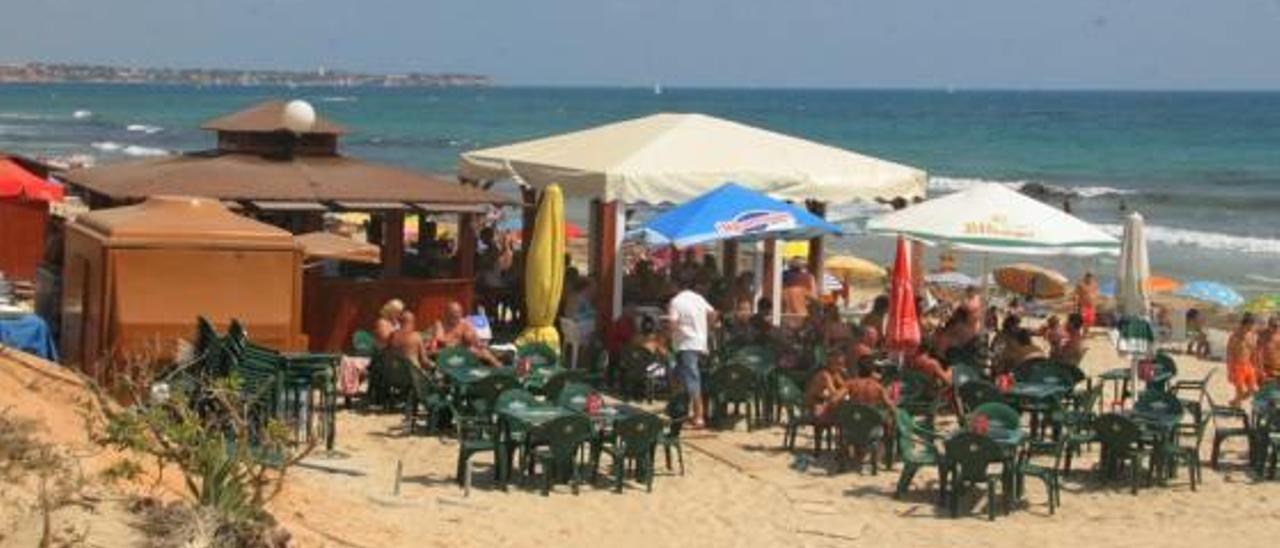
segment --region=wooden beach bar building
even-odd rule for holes
[[[357,212],[370,214],[368,238],[381,249],[379,270],[371,275],[327,277],[309,269],[302,286],[301,325],[310,351],[337,351],[345,347],[353,330],[371,325],[382,302],[397,297],[422,318],[437,318],[449,301],[457,300],[469,307],[473,298],[476,217],[495,207],[518,204],[514,198],[466,185],[442,177],[369,162],[340,154],[339,142],[346,129],[315,114],[309,105],[299,102],[269,101],[205,123],[201,128],[217,133],[217,146],[213,149],[69,171],[64,178],[92,209],[134,204],[156,195],[175,195],[215,199],[238,213],[300,234],[323,229],[325,213]],[[451,267],[429,272],[407,268],[407,258],[426,256],[432,230],[428,216],[457,215],[457,237]],[[406,253],[404,236],[406,215],[419,213],[419,249]],[[243,271],[243,283],[254,284],[259,273]]]

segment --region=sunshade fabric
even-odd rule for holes
[[[564,134],[465,153],[460,156],[459,175],[472,180],[494,180],[512,178],[538,188],[560,183],[567,195],[631,203],[662,204],[686,202],[731,180],[777,199],[794,201],[813,200],[836,203],[924,197],[927,175],[921,170],[811,141],[705,115],[662,113]]]
[[[765,239],[791,240],[812,238],[841,232],[840,227],[824,220],[801,208],[776,200],[733,183],[727,183],[702,196],[662,213],[646,223],[645,229],[661,236],[677,247],[685,247],[723,240],[754,241]]]
[[[1244,298],[1234,289],[1219,282],[1200,280],[1186,283],[1175,295],[1190,298],[1227,308],[1233,308],[1244,304]]]
[[[380,264],[380,247],[370,243],[357,241],[348,237],[328,232],[321,231],[308,233],[296,236],[295,240],[300,244],[306,257],[311,258],[331,259],[369,264]]]
[[[897,250],[893,271],[891,275],[890,306],[886,323],[885,344],[890,349],[904,351],[917,346],[921,343],[921,331],[916,306],[912,273],[911,254],[904,239],[900,237],[897,243]]]
[[[872,281],[884,279],[888,274],[883,267],[871,261],[850,255],[840,255],[827,258],[824,264],[824,269],[838,276],[856,280],[868,280]]]
[[[958,249],[1012,254],[1049,256],[1058,255],[1085,256],[1116,253],[1119,249],[1119,241],[1095,226],[1001,184],[992,183],[977,186],[871,219],[867,226],[868,232],[888,235],[899,234],[931,244],[947,244]]]
[[[23,199],[50,202],[62,201],[64,194],[63,186],[47,180],[32,173],[11,159],[0,157],[0,198],[7,198],[18,197]]]
[[[1148,315],[1149,299],[1149,289],[1147,284],[1150,274],[1144,218],[1135,211],[1126,218],[1124,229],[1124,235],[1117,279],[1117,305],[1121,314],[1142,317]]]
[[[997,284],[1002,288],[1021,295],[1048,299],[1059,298],[1065,295],[1068,282],[1067,278],[1058,272],[1038,265],[1022,263],[997,268],[992,274]]]
[[[564,261],[565,249],[565,237],[563,195],[558,185],[551,185],[543,192],[536,218],[532,239],[526,255],[525,270],[525,297],[526,327],[517,339],[518,344],[542,342],[554,349],[560,348],[559,335],[554,326],[563,288],[565,269]]]

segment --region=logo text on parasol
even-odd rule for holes
[[[992,215],[988,219],[964,222],[963,232],[967,235],[992,236],[1027,239],[1034,236],[1034,229],[1028,226],[1012,225],[1005,215]]]
[[[784,230],[796,227],[796,221],[793,215],[787,212],[760,210],[754,210],[738,214],[732,220],[715,223],[716,233],[730,235],[739,235],[772,230]]]

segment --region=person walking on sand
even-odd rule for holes
[[[1230,336],[1227,345],[1227,365],[1228,379],[1235,389],[1235,396],[1230,403],[1231,407],[1240,407],[1242,402],[1253,395],[1258,390],[1259,380],[1256,360],[1258,348],[1258,339],[1255,330],[1255,318],[1253,314],[1246,312],[1241,318],[1240,323]]]
[[[692,428],[705,428],[705,410],[701,390],[699,364],[703,357],[709,353],[709,328],[716,321],[717,312],[695,288],[693,277],[683,277],[681,281],[683,289],[672,298],[668,306],[668,319],[672,337],[673,347],[676,352],[676,364],[673,372],[688,394],[690,401],[690,424]]]
[[[1084,322],[1085,333],[1096,324],[1096,305],[1098,293],[1098,284],[1092,272],[1086,272],[1081,280],[1077,285],[1074,292],[1074,297],[1077,311],[1081,316]]]

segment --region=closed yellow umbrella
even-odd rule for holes
[[[537,214],[532,239],[526,251],[525,264],[525,291],[526,327],[517,339],[517,344],[544,342],[553,349],[560,349],[559,334],[554,326],[564,283],[565,230],[562,193],[559,185],[550,185],[544,190]]]
[[[862,281],[876,281],[883,280],[887,275],[886,270],[881,266],[873,262],[852,255],[837,255],[827,259],[824,265],[826,270],[843,279]]]

